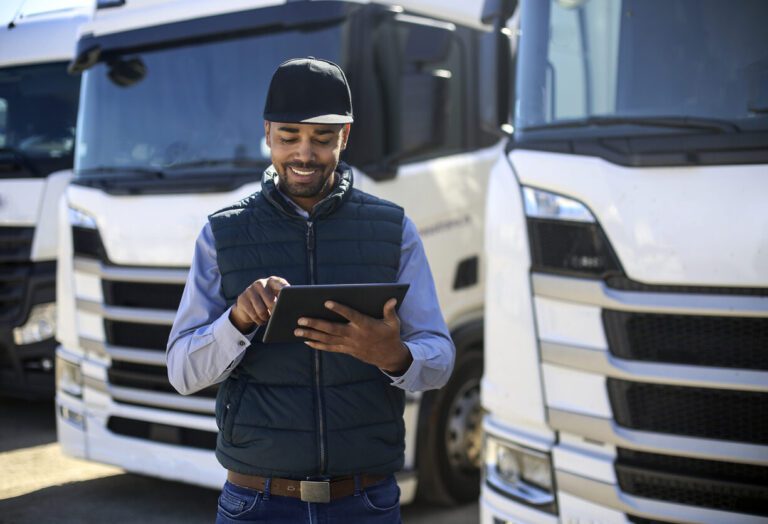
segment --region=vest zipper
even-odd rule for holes
[[[319,447],[320,459],[320,473],[324,473],[326,466],[326,452],[325,448],[323,406],[320,374],[321,364],[321,350],[314,350],[314,366],[316,402],[318,415]],[[310,219],[307,223],[307,233],[306,237],[309,271],[309,283],[312,285],[316,284],[315,265],[315,249],[314,224]]]

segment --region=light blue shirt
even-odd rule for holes
[[[169,382],[182,394],[190,394],[225,380],[242,359],[257,330],[244,336],[229,320],[230,310],[221,291],[221,277],[217,263],[215,246],[210,224],[206,223],[197,239],[193,259],[182,298],[171,331],[167,348],[167,363]],[[401,256],[397,282],[411,285],[398,311],[401,324],[401,338],[412,354],[413,362],[402,376],[390,376],[393,385],[408,391],[420,391],[442,387],[447,382],[453,367],[455,350],[440,310],[432,276],[423,247],[414,224],[406,216],[403,225]],[[309,217],[306,212],[294,205],[302,216]]]

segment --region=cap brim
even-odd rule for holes
[[[263,119],[274,122],[295,123],[322,124],[344,124],[353,122],[353,117],[350,115],[342,115],[334,114],[318,115],[306,118],[302,115],[272,114],[265,114]]]

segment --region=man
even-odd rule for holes
[[[416,229],[400,207],[354,189],[351,170],[338,159],[349,137],[353,117],[350,92],[344,73],[335,63],[311,58],[288,60],[279,66],[271,81],[264,112],[266,140],[274,163],[263,174],[261,190],[236,204],[212,214],[198,238],[191,270],[169,340],[167,355],[169,380],[180,393],[189,394],[215,383],[222,383],[215,402],[218,430],[216,456],[229,473],[219,501],[217,522],[400,522],[399,491],[393,474],[404,465],[404,392],[441,387],[449,378],[455,351],[440,312],[429,267]],[[395,299],[385,303],[382,320],[368,317],[341,304],[329,303],[325,306],[349,320],[346,325],[301,317],[294,333],[306,342],[262,344],[261,334],[280,289],[291,284],[333,284],[401,281],[411,286],[397,313]]]

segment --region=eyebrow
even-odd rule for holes
[[[326,128],[316,130],[312,133],[315,135],[325,135],[337,133],[337,129]],[[294,127],[280,126],[277,131],[280,131],[290,133],[298,133],[299,129]]]

